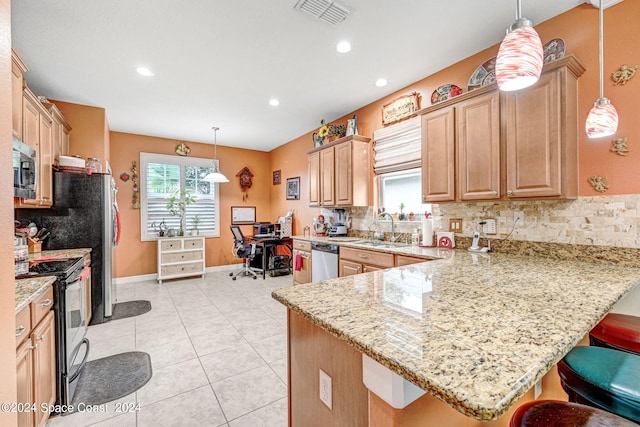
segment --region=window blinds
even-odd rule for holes
[[[415,117],[399,123],[379,130],[374,132],[374,173],[379,174],[421,167],[421,122],[420,117]]]

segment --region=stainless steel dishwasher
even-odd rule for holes
[[[318,242],[311,242],[312,270],[312,282],[330,279],[338,277],[338,262],[339,246],[335,244],[322,243]]]

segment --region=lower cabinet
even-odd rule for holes
[[[311,243],[307,241],[295,240],[293,242],[293,258],[294,262],[293,279],[293,284],[296,285],[312,282],[312,272]],[[297,268],[297,260],[299,256],[301,264],[299,271]]]
[[[339,259],[339,276],[341,277],[373,271],[387,268],[394,267],[394,255],[389,253],[384,253],[372,251],[341,247]]]
[[[56,399],[56,371],[55,328],[54,314],[52,310],[53,292],[51,286],[47,291],[26,307],[16,316],[16,347],[17,396],[18,412],[18,427],[43,427],[49,418],[49,412],[45,409],[54,404]],[[26,405],[30,405],[32,410],[24,410]],[[32,323],[35,327],[31,328]]]
[[[175,237],[158,239],[158,251],[157,280],[161,284],[163,280],[193,276],[199,275],[204,277],[205,269],[205,246],[203,237]]]

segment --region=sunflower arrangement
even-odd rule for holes
[[[322,139],[323,139],[329,135],[329,125],[328,127],[325,123],[325,119],[321,120],[321,126],[318,131],[318,137]]]

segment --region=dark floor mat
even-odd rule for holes
[[[135,301],[130,301],[118,303],[114,304],[111,320],[116,320],[131,317],[137,316],[145,313],[151,310],[151,305],[150,301],[144,300],[133,300]]]
[[[80,375],[72,404],[77,408],[79,403],[83,403],[87,405],[100,405],[126,396],[134,392],[146,384],[152,376],[151,360],[148,353],[135,351],[118,354],[87,362]]]

